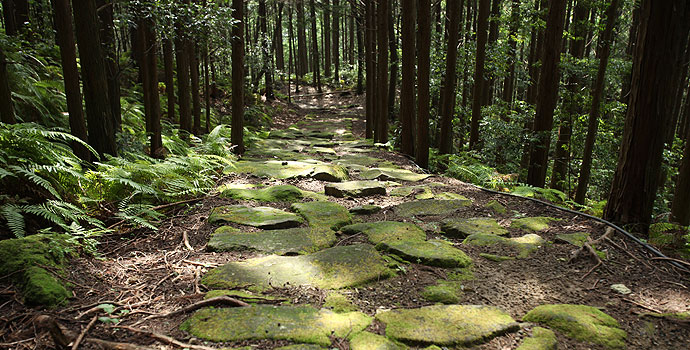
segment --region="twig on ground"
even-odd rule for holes
[[[199,197],[201,198],[197,198],[180,201],[174,203],[170,203],[157,206],[156,206],[149,209],[155,211],[168,208],[173,206],[199,201],[205,198],[203,197]],[[107,227],[108,230],[112,229],[126,222],[125,218]]]
[[[640,303],[630,299],[626,298],[622,298],[622,300],[640,307],[647,310],[657,313],[662,313],[662,312],[651,307]]]
[[[200,266],[208,268],[213,268],[219,266],[218,264],[212,263],[198,262],[196,261],[186,260],[187,259],[181,261],[188,264]]]
[[[138,325],[148,320],[162,318],[170,317],[191,312],[206,306],[212,306],[222,304],[231,306],[236,307],[246,307],[251,305],[240,300],[226,296],[219,296],[216,297],[196,302],[178,310],[163,314],[156,314],[148,316],[137,322],[133,325]]]
[[[70,348],[70,344],[77,336],[72,332],[59,325],[55,319],[46,315],[42,315],[37,317],[34,321],[36,327],[41,330],[48,331],[55,344],[56,349],[61,350],[66,350]],[[94,338],[85,338],[83,341],[95,344],[104,349],[115,350],[148,350],[149,348],[135,344],[115,342]]]
[[[685,261],[683,260],[667,257],[651,257],[650,260],[654,260],[673,261],[690,267],[690,262]]]
[[[182,234],[184,246],[190,251],[194,251],[194,250],[189,241],[188,235],[186,229]]]
[[[133,332],[147,335],[155,339],[164,343],[175,345],[179,347],[188,349],[205,350],[217,350],[210,347],[199,345],[190,344],[179,341],[169,336],[162,334],[150,331],[138,329],[130,326],[125,326],[117,325],[113,327],[116,328],[125,329]]]
[[[71,350],[77,350],[80,344],[88,332],[93,326],[97,320],[98,319],[98,315],[94,315],[90,322],[87,325],[77,337],[73,344],[71,348]]]

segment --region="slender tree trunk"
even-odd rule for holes
[[[395,120],[394,111],[397,83],[398,69],[397,40],[395,36],[394,23],[395,20],[393,14],[394,3],[389,3],[388,28],[388,40],[390,56],[390,78],[388,86],[387,104],[388,116],[391,120]]]
[[[337,87],[339,86],[340,74],[340,49],[339,45],[340,33],[340,0],[333,0],[332,15],[333,26],[332,35],[332,60],[334,67],[334,81]]]
[[[324,53],[324,71],[325,77],[329,77],[331,74],[331,24],[331,0],[324,0],[323,3],[323,21]]]
[[[669,125],[673,94],[672,89],[678,76],[684,45],[686,41],[690,24],[690,5],[686,2],[672,2],[644,0],[640,6],[640,24],[634,57],[630,96],[618,164],[604,214],[605,218],[617,223],[634,225],[634,231],[646,234],[650,223],[653,205],[656,195],[663,150],[665,132]]]
[[[690,141],[690,134],[685,134],[685,146],[683,155],[683,159],[680,166],[671,209],[671,220],[678,223],[683,226],[687,226],[690,225]]]
[[[612,0],[606,11],[606,25],[599,41],[599,48],[596,50],[599,55],[599,66],[596,79],[592,91],[592,101],[589,113],[588,126],[579,178],[574,201],[580,204],[584,204],[591,172],[593,150],[600,116],[600,108],[605,82],[605,76],[610,54],[611,42],[616,21],[619,15],[618,8],[621,0]]]
[[[501,15],[501,10],[502,0],[492,0],[491,14],[489,23],[488,47],[490,52],[493,52],[498,42],[500,17]],[[494,92],[494,87],[496,72],[492,71],[485,87],[484,98],[484,105],[488,105],[492,104]]]
[[[310,0],[311,22],[312,39],[313,63],[313,82],[316,87],[318,92],[322,92],[321,84],[320,69],[319,65],[320,61],[319,55],[317,35],[316,16],[316,12],[315,7],[314,0]]]
[[[476,60],[474,78],[474,83],[471,126],[470,135],[470,143],[469,147],[474,150],[479,148],[479,126],[481,118],[481,110],[485,100],[484,95],[485,89],[484,87],[487,81],[484,75],[484,70],[486,55],[487,34],[490,5],[490,0],[479,0],[478,13]]]
[[[553,116],[558,98],[558,85],[560,78],[559,66],[566,4],[566,0],[550,0],[544,41],[545,49],[542,54],[542,63],[539,81],[538,97],[533,129],[535,134],[535,142],[530,154],[530,162],[527,183],[536,187],[544,187],[548,162],[548,155],[551,139],[551,131],[553,124]]]
[[[175,122],[175,104],[176,102],[174,90],[174,63],[173,44],[171,40],[167,38],[163,38],[163,55],[165,78],[167,101],[167,111],[168,121]]]
[[[356,36],[357,34],[357,94],[360,95],[364,92],[363,80],[364,80],[363,74],[364,54],[364,44],[363,33],[365,29],[363,25],[363,17],[361,13],[357,13],[356,17],[357,29]],[[352,12],[355,12],[354,8]],[[324,52],[328,52],[325,49]],[[355,6],[354,4],[351,6]]]
[[[416,76],[415,65],[415,24],[416,20],[415,11],[416,0],[402,0],[402,31],[401,35],[402,41],[402,69],[400,119],[401,121],[401,148],[403,153],[414,157],[414,137],[412,125],[415,121],[415,80]]]
[[[416,161],[419,166],[423,168],[428,168],[429,152],[429,112],[430,96],[429,92],[430,72],[431,12],[431,4],[429,0],[419,0],[418,3],[417,15],[418,31],[419,36],[418,41],[418,97],[417,128],[416,157]]]
[[[162,142],[160,116],[160,103],[158,89],[157,54],[157,41],[155,32],[153,28],[152,18],[145,20],[145,46],[144,54],[147,67],[146,72],[148,76],[146,80],[147,86],[143,89],[149,93],[145,95],[145,103],[149,104],[149,110],[151,114],[147,118],[149,121],[151,129],[150,152],[151,156],[156,157],[162,156],[161,150],[163,146]]]
[[[266,0],[260,0],[258,9],[259,19],[261,47],[263,48],[262,53],[262,67],[261,69],[265,79],[265,95],[268,100],[274,100],[273,84],[271,70],[272,57],[270,56],[268,28],[267,23],[266,4]]]
[[[15,16],[15,0],[2,0],[3,13],[5,32],[8,36],[16,36],[18,33],[18,27],[17,22]]]
[[[463,0],[447,0],[448,29],[448,36],[446,60],[446,68],[444,81],[442,91],[441,120],[440,143],[439,153],[444,154],[448,154],[452,152],[453,138],[453,129],[452,122],[454,114],[454,108],[456,97],[455,91],[456,83],[457,47],[459,39],[460,24],[462,20]]]
[[[376,49],[375,30],[375,7],[374,0],[365,0],[366,10],[365,32],[366,54],[366,107],[365,111],[366,117],[366,121],[365,134],[367,139],[373,138],[374,134],[374,129],[376,114],[376,76],[375,53]]]
[[[377,13],[376,11],[378,55],[377,68],[377,114],[376,118],[377,122],[375,136],[376,142],[385,143],[388,141],[388,103],[387,105],[389,59],[388,44],[388,23],[389,13],[388,0],[378,0]]]
[[[0,119],[3,123],[12,124],[16,123],[15,115],[8,78],[7,67],[8,62],[1,46],[0,47]]]
[[[244,12],[244,5],[242,0],[232,0],[233,14],[233,18],[236,22],[232,30],[233,37],[231,41],[232,45],[232,116],[231,139],[232,144],[236,146],[234,153],[243,154],[245,150],[243,139],[244,111],[244,27],[245,23]]]
[[[290,65],[292,66],[295,73],[295,82],[296,86],[295,89],[295,93],[299,93],[299,77],[297,61],[299,59],[296,50],[294,42],[294,30],[292,16],[292,6],[289,11],[289,44],[291,57],[293,57],[292,63]]]
[[[211,102],[210,98],[211,92],[209,68],[210,59],[209,58],[209,51],[208,44],[206,43],[204,44],[203,61],[204,85],[205,111],[205,131],[207,134],[210,130],[211,118]]]
[[[520,0],[513,0],[511,8],[511,16],[509,32],[508,45],[509,49],[508,54],[508,74],[504,81],[504,84],[502,98],[507,104],[509,108],[512,108],[514,94],[516,74],[517,43],[517,38],[520,21]]]
[[[198,52],[199,52],[197,43],[188,42],[189,48],[190,75],[191,87],[192,109],[193,121],[193,133],[198,136],[201,132],[201,102],[199,90],[200,83],[199,62]]]
[[[567,93],[564,97],[565,114],[562,118],[559,128],[555,151],[550,187],[559,190],[564,191],[566,187],[568,167],[570,162],[570,143],[572,131],[572,120],[577,117],[582,111],[580,98],[578,100],[578,92],[581,88],[580,74],[570,73],[567,79]],[[583,0],[578,0],[575,6],[572,26],[571,31],[572,36],[570,42],[570,56],[577,60],[584,58],[585,50],[585,41],[587,34],[589,8],[587,2]]]
[[[178,92],[178,100],[180,120],[180,129],[184,130],[190,133],[192,132],[192,114],[191,103],[190,84],[189,57],[186,52],[185,47],[185,31],[184,26],[180,21],[176,25],[175,47],[176,55],[177,76]]]
[[[116,48],[116,42],[114,26],[114,2],[107,0],[98,0],[97,3],[102,46],[105,57],[106,71],[108,82],[108,92],[111,111],[115,125],[115,131],[121,131],[121,115],[120,88],[119,75],[120,77],[119,59]]]
[[[291,88],[290,83],[292,78],[293,64],[294,51],[293,50],[293,33],[292,10],[292,6],[289,5],[288,8],[288,56],[288,86],[288,104],[291,104]]]
[[[282,22],[283,10],[284,2],[278,2],[276,8],[277,14],[276,14],[275,37],[276,38],[275,43],[276,65],[278,70],[284,71],[285,67],[284,60],[284,50],[283,35]]]
[[[106,71],[106,66],[102,50],[96,11],[96,4],[94,0],[85,0],[73,7],[75,29],[78,45],[83,80],[85,105],[88,124],[88,132],[89,144],[100,154],[117,155],[117,147],[115,141],[116,124],[113,117],[108,92],[108,83]]]
[[[539,66],[539,62],[541,59],[543,49],[544,35],[544,30],[541,29],[535,26],[532,30],[530,45],[529,73],[530,81],[527,91],[526,101],[530,104],[536,105],[539,77],[540,71]],[[535,1],[537,15],[534,21],[546,20],[546,4],[548,0]]]
[[[88,142],[87,130],[83,112],[82,99],[80,88],[79,75],[76,62],[76,53],[72,22],[72,14],[70,10],[70,0],[52,0],[53,4],[54,21],[56,29],[56,37],[60,50],[64,81],[67,106],[71,134],[77,137],[83,141]],[[90,152],[82,145],[74,141],[71,146],[75,154],[81,159],[88,161],[90,160]],[[8,78],[0,77],[1,84],[6,84]],[[0,102],[0,105],[4,106],[12,107],[11,103]],[[0,67],[0,75],[2,74],[3,69]],[[4,61],[2,56],[0,60]]]
[[[302,78],[308,71],[308,59],[307,54],[306,31],[306,27],[304,11],[304,4],[303,0],[298,0],[297,7],[297,54],[298,60],[296,61],[298,78]]]
[[[640,7],[636,4],[633,8],[632,12],[633,16],[631,25],[629,29],[628,40],[625,52],[625,56],[628,61],[632,61],[639,28],[640,20]],[[632,71],[624,73],[622,81],[621,94],[619,100],[623,103],[627,104],[630,92],[632,75]]]

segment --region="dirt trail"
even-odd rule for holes
[[[594,306],[620,324],[595,327],[603,339],[575,333],[545,321],[540,325],[553,330],[558,348],[577,349],[621,348],[614,338],[625,331],[624,345],[631,349],[683,349],[690,343],[690,332],[687,321],[645,316],[649,312],[673,313],[690,311],[690,281],[664,262],[654,261],[634,243],[616,234],[596,245],[602,264],[589,254],[570,259],[583,241],[599,239],[607,229],[600,223],[521,199],[491,194],[451,178],[424,174],[413,163],[397,153],[384,151],[361,139],[363,131],[363,110],[357,98],[335,94],[297,98],[295,114],[289,113],[267,139],[256,142],[220,184],[218,193],[179,209],[155,231],[133,230],[106,237],[102,245],[103,259],[84,258],[73,261],[67,278],[76,296],[65,309],[35,311],[14,303],[0,316],[4,340],[10,348],[53,348],[49,334],[31,326],[38,313],[52,316],[67,329],[78,334],[94,316],[104,317],[89,329],[88,337],[165,349],[179,348],[140,330],[168,336],[199,347],[269,349],[305,343],[292,349],[346,348],[361,349],[425,348],[430,345],[487,349],[516,349],[529,338],[542,335],[542,329],[523,321],[527,313],[540,305],[565,304]],[[210,290],[257,306],[207,309],[164,317],[150,317],[176,311],[202,300]],[[630,290],[624,294],[611,288],[620,283]],[[111,304],[114,310],[98,309],[98,304]],[[557,310],[578,319],[583,314]],[[297,319],[310,325],[308,332],[301,328]],[[87,340],[82,349],[98,347]],[[259,206],[273,209],[249,213]]]

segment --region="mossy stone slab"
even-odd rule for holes
[[[590,234],[586,232],[576,232],[578,233],[562,234],[557,234],[555,238],[555,242],[559,243],[563,242],[579,247],[583,247],[584,243],[588,241]]]
[[[560,331],[569,337],[582,341],[598,344],[608,349],[621,349],[625,348],[626,332],[621,329],[619,323],[613,318],[595,307],[584,305],[562,304],[553,304],[549,305],[541,305],[528,312],[522,319],[526,321],[541,324]]]
[[[463,241],[463,244],[477,246],[487,246],[500,245],[515,249],[517,251],[516,258],[526,258],[534,252],[537,251],[540,246],[546,243],[544,239],[535,234],[528,234],[520,237],[508,238],[490,234],[472,234]]]
[[[367,180],[371,180],[376,179],[386,181],[386,180],[399,181],[408,181],[415,182],[423,180],[431,176],[430,174],[419,174],[405,169],[387,168],[374,168],[367,170],[360,173],[360,177]]]
[[[281,306],[255,305],[250,307],[232,308],[205,308],[196,312],[179,327],[198,338],[218,342],[267,339],[288,340],[297,342],[317,344],[326,346],[331,344],[329,336],[333,335],[343,337],[360,332],[371,323],[372,318],[360,312],[343,313],[339,314],[323,309],[319,310],[310,306]]]
[[[276,297],[271,296],[257,293],[253,293],[241,290],[210,290],[204,295],[204,299],[210,299],[215,297],[226,296],[232,297],[238,299],[240,299],[249,303],[264,303],[267,301],[272,301],[279,302],[283,299]]]
[[[453,218],[451,219],[442,220],[441,230],[443,234],[449,237],[465,238],[466,237],[473,234],[491,234],[501,236],[508,235],[508,230],[502,227],[495,219],[489,218],[475,218],[459,219]]]
[[[433,197],[439,200],[469,200],[464,196],[456,193],[448,192],[442,192],[438,194]]]
[[[353,304],[351,300],[346,296],[336,291],[330,291],[326,296],[325,301],[323,307],[331,310],[337,313],[349,312],[353,311],[357,311],[357,306]]]
[[[558,341],[554,332],[548,329],[540,327],[534,327],[532,330],[532,336],[525,339],[523,342],[516,350],[556,350]]]
[[[389,277],[392,273],[387,267],[386,261],[370,244],[353,245],[334,247],[311,254],[298,256],[270,256],[250,259],[240,262],[232,262],[209,271],[202,279],[202,283],[211,289],[230,289],[245,287],[260,291],[274,286],[293,285],[309,285],[324,289],[336,289],[360,285],[378,279]]]
[[[246,173],[261,177],[277,179],[285,179],[309,177],[325,181],[341,181],[348,180],[347,171],[343,166],[328,164],[322,162],[306,160],[304,161],[287,161],[271,160],[269,161],[241,161],[237,162],[234,168],[230,168],[225,172],[234,173]]]
[[[315,227],[321,227],[336,230],[345,225],[351,223],[351,216],[347,208],[335,202],[323,201],[314,201],[312,202],[296,203],[291,206],[291,209],[304,217],[310,226]]]
[[[374,214],[378,212],[382,209],[380,206],[374,205],[362,205],[364,206],[360,206],[354,207],[350,209],[350,213],[357,215],[369,215]]]
[[[507,211],[506,207],[497,201],[496,200],[492,200],[485,204],[485,208],[492,210],[494,213],[499,214],[505,214]]]
[[[270,230],[258,232],[246,232],[227,226],[223,226],[214,231],[207,246],[207,250],[216,252],[231,251],[240,251],[251,250],[280,255],[290,255],[311,253],[332,246],[336,241],[335,232],[327,228],[310,227],[304,228],[293,228],[277,230]]]
[[[389,241],[385,240],[375,246],[380,251],[394,254],[406,260],[429,266],[452,268],[457,267],[466,267],[470,265],[472,261],[464,252],[452,246],[450,243],[440,240],[418,241],[420,240],[401,240]]]
[[[402,203],[394,208],[395,213],[399,216],[403,217],[420,216],[442,216],[449,215],[465,207],[471,205],[471,201],[468,199],[454,200],[444,200],[429,199],[425,200],[419,200]]]
[[[404,350],[409,348],[402,344],[398,344],[383,336],[368,332],[361,332],[354,336],[350,341],[350,350]]]
[[[459,302],[459,297],[456,288],[451,287],[448,283],[440,283],[437,285],[433,285],[425,287],[421,294],[424,299],[431,302],[446,304],[455,304]]]
[[[295,345],[291,345],[275,348],[275,350],[326,350],[327,348],[314,344],[293,344]]]
[[[214,208],[211,212],[208,219],[209,223],[228,222],[257,227],[265,229],[274,229],[289,228],[299,226],[303,221],[301,217],[295,214],[269,207],[250,207],[238,205],[233,205],[229,206],[223,206]]]
[[[371,243],[376,244],[383,242],[406,241],[424,241],[426,238],[426,233],[414,224],[394,221],[380,221],[382,222],[360,223],[346,226],[341,229],[342,233],[351,235],[361,233],[365,234]]]
[[[519,326],[511,316],[499,309],[491,306],[467,305],[435,305],[414,309],[401,309],[382,312],[376,315],[376,319],[386,325],[385,333],[388,338],[412,344],[434,344],[444,346],[459,345],[463,346],[481,343],[489,340],[496,336],[517,330]]]
[[[337,182],[344,181],[349,179],[348,171],[343,167],[339,165],[325,164],[315,165],[310,175],[313,178],[317,180],[331,182]]]
[[[414,199],[429,199],[434,198],[434,195],[430,188],[423,186],[412,186],[408,187],[399,187],[391,190],[390,193],[391,196],[396,196],[405,197],[414,195]]]
[[[324,188],[326,195],[342,198],[343,197],[364,197],[378,195],[386,195],[386,188],[383,182],[376,181],[348,181],[346,182],[326,184]]]
[[[537,232],[542,231],[548,229],[552,222],[560,221],[560,219],[549,217],[528,217],[512,220],[511,227],[524,230],[530,232]]]
[[[270,187],[258,189],[226,188],[219,193],[221,197],[231,198],[241,200],[252,200],[264,202],[294,202],[299,201],[304,198],[303,191],[296,187],[291,185],[279,185]]]

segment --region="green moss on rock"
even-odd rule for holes
[[[341,228],[342,233],[351,235],[361,233],[365,234],[371,243],[376,244],[386,241],[386,242],[403,241],[422,241],[426,239],[426,235],[425,232],[415,225],[410,223],[391,221],[380,221],[382,222],[362,223],[350,225]]]
[[[324,188],[326,195],[342,198],[343,197],[364,197],[378,195],[386,195],[386,190],[385,183],[378,181],[348,181],[346,182],[326,184]]]
[[[483,253],[478,254],[484,258],[491,261],[497,262],[501,262],[515,259],[515,257],[506,256]]]
[[[425,287],[421,294],[424,299],[431,302],[435,302],[445,304],[457,304],[460,300],[457,289],[452,286],[448,283],[440,283],[437,285],[433,285]]]
[[[327,295],[323,307],[331,310],[337,313],[349,312],[358,310],[357,306],[353,304],[351,300],[346,296],[338,292],[334,291],[330,291]]]
[[[369,215],[374,214],[378,212],[382,209],[380,206],[374,205],[362,205],[364,206],[360,206],[354,207],[350,209],[350,213],[357,215]]]
[[[236,163],[234,167],[226,169],[225,173],[244,173],[266,178],[283,179],[310,177],[325,181],[340,181],[347,180],[348,178],[346,169],[341,166],[328,164],[321,162],[312,160],[296,161],[285,161],[271,160],[269,161],[241,161]]]
[[[216,297],[223,296],[227,296],[242,300],[248,303],[264,303],[267,301],[281,301],[282,299],[268,295],[259,294],[241,290],[210,290],[205,294],[204,299],[210,299]]]
[[[523,318],[524,321],[532,322],[548,326],[551,328],[559,330],[569,337],[582,341],[598,344],[608,349],[621,349],[625,348],[625,339],[627,335],[620,327],[618,322],[610,316],[594,307],[583,305],[561,304],[556,304],[552,305],[542,305],[537,307],[526,314]]]
[[[68,258],[77,255],[69,241],[70,237],[66,235],[50,235],[38,234],[25,237],[0,241],[0,275],[6,276],[21,289],[24,301],[29,306],[41,306],[52,307],[65,304],[71,294],[58,278],[41,266],[53,267],[59,275],[63,270]]]
[[[382,312],[376,315],[376,319],[386,325],[385,332],[387,337],[401,342],[415,344],[433,344],[445,346],[459,345],[464,346],[485,342],[499,335],[516,330],[520,327],[509,315],[497,308],[489,306],[467,305],[435,305],[414,309],[401,309]]]
[[[399,216],[408,218],[414,216],[442,216],[449,215],[460,210],[461,209],[470,205],[471,201],[469,199],[459,200],[444,200],[429,199],[425,200],[421,200],[406,202],[399,205],[394,208],[395,213]]]
[[[557,234],[554,242],[562,242],[570,244],[581,248],[591,235],[586,232],[576,232],[578,233],[562,234]]]
[[[560,221],[560,219],[549,217],[528,217],[524,218],[516,219],[511,223],[511,227],[528,231],[535,232],[542,231],[548,229],[551,222]]]
[[[363,179],[370,180],[376,179],[385,181],[389,180],[396,181],[408,181],[415,182],[423,180],[431,176],[432,175],[426,174],[418,174],[408,170],[403,169],[389,168],[373,168],[367,170],[360,173],[360,175]]]
[[[223,206],[214,208],[211,212],[208,218],[209,223],[226,222],[230,222],[244,225],[253,226],[265,229],[274,229],[289,228],[298,226],[303,222],[302,218],[295,214],[286,212],[281,210],[269,207],[250,207],[239,205],[233,205],[229,206]]]
[[[331,344],[329,336],[332,334],[338,337],[345,337],[363,331],[373,320],[367,315],[357,312],[338,314],[328,310],[318,309],[308,306],[277,306],[255,305],[250,307],[236,308],[207,308],[199,310],[181,325],[181,329],[199,338],[216,342],[269,339],[282,339],[296,342],[316,344],[327,346]]]
[[[431,240],[427,241],[411,240],[395,240],[391,241],[385,240],[375,246],[378,250],[397,255],[411,262],[432,266],[452,268],[455,267],[466,267],[470,265],[473,260],[462,251],[452,246],[452,244],[442,240]]]
[[[290,255],[311,253],[329,247],[336,242],[335,232],[327,228],[313,227],[284,229],[280,230],[270,230],[258,232],[246,232],[227,226],[222,226],[214,231],[207,246],[207,250],[216,252],[233,251],[241,251],[252,250],[280,255]]]
[[[241,200],[253,200],[263,202],[293,202],[300,201],[304,196],[303,191],[296,187],[291,185],[278,185],[267,188],[257,189],[227,188],[220,192],[221,197],[231,198]]]
[[[290,345],[277,348],[274,350],[323,350],[327,349],[323,347],[315,344],[293,344],[295,345]]]
[[[295,211],[305,218],[311,227],[323,227],[334,230],[338,230],[341,227],[350,223],[351,221],[351,216],[346,208],[337,203],[325,201],[318,201],[314,202],[296,203],[292,205],[291,209]]]
[[[506,207],[502,205],[502,204],[495,200],[491,200],[484,206],[487,208],[493,211],[494,213],[499,214],[505,214],[507,211]]]
[[[270,256],[250,259],[240,262],[232,262],[209,271],[202,279],[202,283],[212,289],[224,289],[247,288],[260,291],[268,289],[272,286],[296,285],[309,285],[325,289],[335,289],[360,285],[371,281],[389,277],[392,273],[383,257],[370,245],[350,245],[331,248],[307,255],[289,257],[283,256]]]
[[[441,230],[446,236],[453,237],[464,238],[473,234],[490,234],[502,236],[508,234],[508,230],[499,225],[495,219],[489,218],[476,218],[458,219],[454,218],[452,219],[447,219],[442,222]]]
[[[499,245],[514,249],[516,252],[516,258],[526,258],[534,252],[537,251],[540,246],[546,243],[541,237],[535,234],[529,234],[519,237],[513,238],[509,238],[488,234],[472,234],[463,241],[463,244],[478,246],[490,246]]]
[[[532,336],[525,339],[523,342],[516,350],[557,350],[557,339],[555,333],[551,330],[540,327],[534,327],[532,330]]]
[[[375,334],[368,332],[361,332],[356,335],[351,339],[350,344],[350,350],[404,350],[409,348],[405,345],[396,343],[385,337]]]

